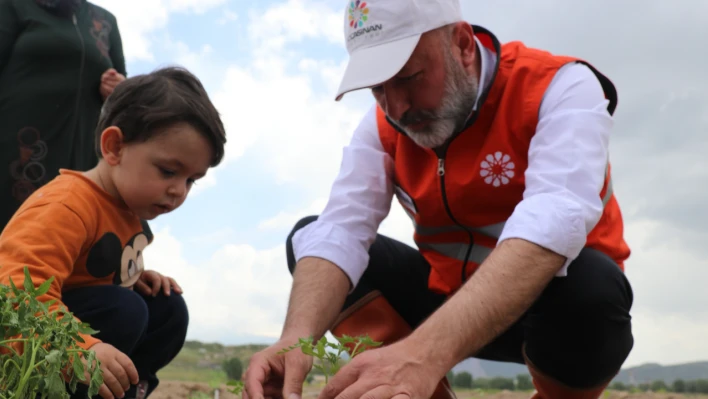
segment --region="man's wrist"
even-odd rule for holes
[[[433,338],[425,335],[424,330],[416,329],[407,337],[397,343],[403,346],[404,353],[411,353],[418,363],[425,365],[433,375],[442,379],[457,363],[449,346],[449,341],[437,341]]]

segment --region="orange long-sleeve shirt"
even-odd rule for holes
[[[144,270],[142,252],[152,239],[149,227],[127,208],[79,172],[62,169],[59,176],[33,193],[21,206],[0,235],[0,284],[8,284],[10,278],[20,288],[24,279],[24,266],[28,267],[35,287],[54,275],[54,280],[48,292],[39,298],[42,302],[52,299],[57,300],[52,309],[61,305],[62,292],[78,287],[115,284],[131,288]],[[86,350],[99,341],[96,337],[82,335],[84,342],[80,346]]]

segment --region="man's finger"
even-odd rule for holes
[[[379,385],[381,386],[376,386],[372,389],[365,389],[362,391],[352,391],[350,396],[350,392],[343,392],[340,396],[341,398],[350,397],[354,398],[365,397],[368,399],[391,399],[395,398],[400,399],[410,399],[410,397],[397,391],[395,386],[387,385]],[[353,395],[359,395],[357,396],[351,396]]]
[[[265,382],[268,371],[265,366],[261,366],[254,363],[246,372],[245,378],[244,391],[249,399],[263,399],[264,397],[263,383]],[[264,361],[260,357],[257,361]]]
[[[264,388],[264,395],[267,399],[269,397],[276,398],[283,398],[283,389],[282,385],[278,384],[279,385],[266,384]]]
[[[285,361],[283,385],[283,399],[301,399],[304,380],[309,370],[309,366],[305,361],[304,356],[299,356],[297,352],[292,352],[285,355]]]
[[[336,374],[330,379],[328,383],[321,391],[317,399],[333,399],[339,396],[353,384],[358,383],[359,374],[355,368],[351,367],[351,363],[342,367],[337,374]],[[365,389],[359,392],[359,396],[341,396],[342,398],[346,397],[354,399],[354,398],[358,398],[368,390]],[[358,384],[363,388],[366,386],[364,385]]]

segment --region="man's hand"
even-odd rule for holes
[[[432,372],[430,365],[416,355],[420,352],[409,346],[405,339],[387,346],[368,350],[358,355],[335,375],[324,389],[320,392],[319,399],[356,399],[360,398],[375,399],[417,399],[430,398],[444,375],[438,375]]]
[[[119,73],[115,69],[111,68],[103,73],[101,77],[100,92],[104,102],[107,98],[113,91],[118,84],[126,79],[125,76]]]
[[[102,398],[106,399],[123,398],[131,384],[137,384],[139,381],[139,375],[133,363],[129,357],[111,345],[106,343],[98,343],[89,348],[96,353],[96,358],[100,361],[104,382],[101,386],[98,393]],[[90,376],[87,372],[84,380],[86,384],[90,381]],[[84,359],[84,364],[86,367],[86,360]]]
[[[280,350],[284,349],[297,342],[297,338],[292,339],[282,339],[273,345],[253,355],[249,362],[249,365],[244,375],[244,399],[262,399],[266,398],[281,399],[299,399],[302,394],[303,383],[312,366],[313,358],[304,354],[299,349],[286,352],[285,354],[277,354]]]
[[[148,295],[156,297],[161,288],[166,296],[169,296],[172,289],[178,294],[182,294],[183,292],[181,288],[173,278],[162,275],[158,272],[151,270],[147,270],[142,273],[139,279],[135,284],[136,290],[144,295],[148,296]]]

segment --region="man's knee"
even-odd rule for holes
[[[292,242],[293,237],[295,233],[304,227],[317,220],[318,216],[312,215],[313,216],[308,216],[301,219],[296,223],[291,231],[287,237],[286,242],[286,256],[287,260],[288,268],[291,274],[293,274],[296,263]]]
[[[624,274],[609,257],[593,249],[584,249],[576,260],[570,265],[567,276],[554,279],[528,313],[526,334],[527,356],[542,370],[570,386],[585,387],[596,385],[614,376],[629,355],[634,343],[632,332],[630,311],[633,299],[632,289]]]
[[[560,308],[564,308],[576,315],[591,319],[596,322],[618,324],[630,323],[630,312],[633,302],[633,292],[631,286],[624,273],[614,261],[606,255],[594,249],[586,248],[580,254],[568,267],[568,276],[554,279],[547,289],[548,293],[556,298],[548,298],[557,300]]]

